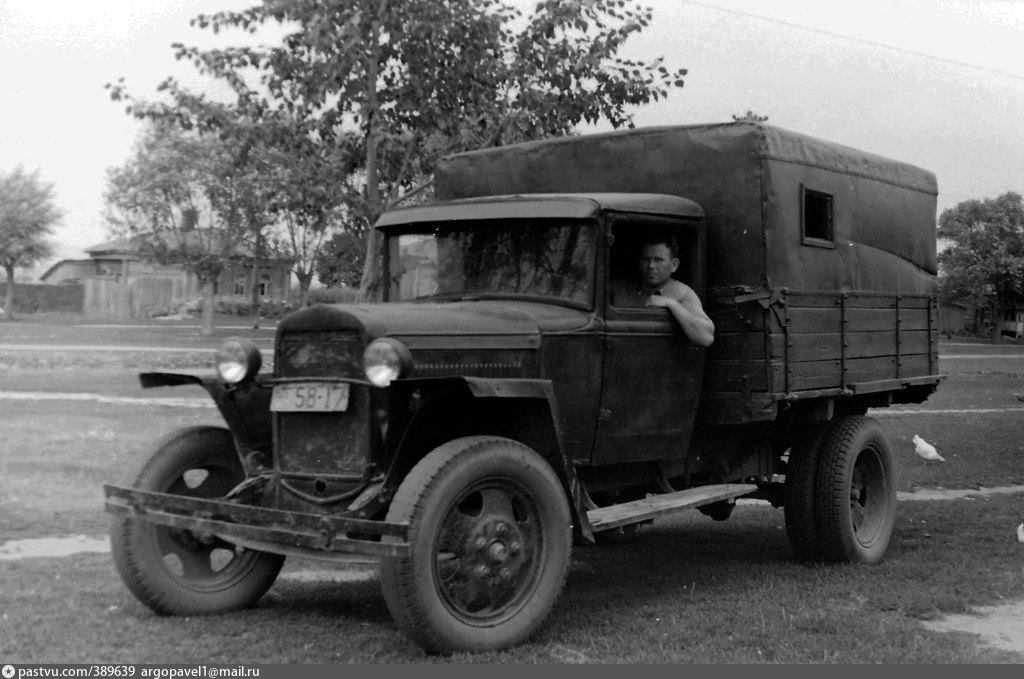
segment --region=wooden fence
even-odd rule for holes
[[[188,301],[191,291],[187,289],[186,282],[181,278],[145,277],[122,283],[110,278],[94,277],[87,277],[82,279],[84,290],[84,312],[87,317],[123,319],[146,318],[158,313],[173,313],[176,307]]]
[[[957,334],[967,329],[969,324],[973,321],[973,310],[964,307],[940,304],[938,308],[938,324],[939,332],[946,335],[952,335]]]

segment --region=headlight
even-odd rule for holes
[[[386,387],[394,380],[408,373],[412,363],[409,351],[402,343],[390,338],[380,338],[370,343],[364,352],[363,357],[364,370],[367,378],[373,385],[380,387]]]
[[[215,358],[217,372],[224,381],[231,384],[238,384],[255,376],[261,367],[262,361],[259,349],[250,341],[243,339],[228,339],[217,349]]]

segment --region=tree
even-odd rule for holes
[[[365,238],[354,231],[343,231],[334,235],[326,242],[317,259],[315,267],[317,276],[321,283],[329,287],[339,286],[343,285],[352,288],[358,288],[362,275],[362,265],[365,255]]]
[[[53,245],[47,238],[53,234],[53,229],[62,217],[62,212],[56,206],[52,184],[39,181],[38,172],[27,173],[20,165],[8,173],[0,173],[0,263],[6,272],[7,284],[4,308],[8,319],[14,319],[15,269],[34,265],[52,254]]]
[[[291,261],[300,289],[300,305],[306,305],[315,263],[326,236],[341,226],[340,216],[352,212],[348,203],[357,192],[353,185],[351,135],[340,134],[326,140],[319,140],[307,121],[300,120],[286,110],[269,108],[261,96],[249,87],[242,76],[231,69],[218,67],[208,72],[215,72],[236,90],[237,100],[232,103],[216,101],[180,88],[172,78],[159,87],[169,94],[168,100],[155,102],[134,98],[127,93],[122,82],[107,85],[113,100],[126,102],[126,111],[137,118],[196,134],[216,137],[224,147],[234,151],[233,172],[245,178],[245,208],[243,212],[247,242],[251,242],[257,257],[267,246]],[[254,259],[253,295],[254,327],[258,327],[259,303]]]
[[[198,16],[192,24],[213,29],[236,28],[251,30],[270,20],[295,28],[279,47],[202,50],[176,45],[177,57],[191,60],[201,71],[223,79],[235,89],[239,107],[263,117],[285,111],[306,126],[313,138],[324,143],[343,133],[356,136],[349,165],[359,181],[351,182],[345,201],[349,213],[370,224],[388,207],[425,187],[435,160],[447,153],[569,133],[581,122],[609,121],[615,128],[633,123],[626,107],[644,104],[666,95],[669,87],[682,87],[685,68],[669,72],[660,58],[646,63],[616,57],[626,39],[649,25],[652,10],[617,0],[541,0],[521,30],[516,27],[520,13],[494,0],[265,0],[262,4],[244,11]],[[379,293],[379,282],[374,275],[380,242],[369,229],[361,291],[366,298]],[[189,95],[171,79],[163,87],[179,102]],[[259,87],[252,85],[251,72],[259,73]]]
[[[1024,305],[1024,201],[1020,193],[1008,192],[994,199],[968,200],[946,210],[940,215],[938,237],[949,241],[949,245],[939,254],[941,290],[944,298],[981,304],[986,296],[994,295],[998,321],[993,330],[993,340],[998,340],[1000,333],[999,321],[1003,311]]]
[[[273,164],[264,179],[271,185],[271,200],[269,208],[276,221],[276,242],[280,250],[289,254],[293,263],[292,270],[299,282],[299,307],[306,307],[312,280],[326,242],[330,235],[342,229],[362,236],[367,226],[351,212],[348,200],[356,192],[351,184],[352,172],[348,162],[353,153],[344,147],[352,141],[349,137],[340,136],[326,142],[317,142],[295,125],[263,141],[272,145],[269,152]]]
[[[211,136],[184,132],[172,125],[154,124],[146,128],[125,166],[108,170],[106,200],[109,210],[108,219],[116,232],[137,242],[145,254],[162,263],[178,265],[197,277],[202,295],[202,334],[213,334],[214,285],[227,265],[240,262],[239,248],[261,208],[252,181],[252,173],[239,170],[238,151]]]

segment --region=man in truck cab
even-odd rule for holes
[[[678,239],[672,234],[652,234],[642,242],[638,263],[639,282],[635,279],[619,280],[613,284],[611,304],[618,307],[636,307],[649,306],[667,308],[676,320],[687,337],[698,346],[709,347],[714,341],[714,324],[705,312],[697,295],[689,286],[673,277],[680,264]]]

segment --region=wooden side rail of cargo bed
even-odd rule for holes
[[[701,416],[706,421],[720,423],[774,418],[776,402],[835,396],[843,397],[909,389],[917,392],[939,382],[944,377],[938,373],[937,297],[923,294],[905,295],[873,292],[855,293],[798,292],[778,290],[760,295],[737,296],[732,303],[708,305],[716,327],[715,344],[709,349],[704,379],[705,404]]]

